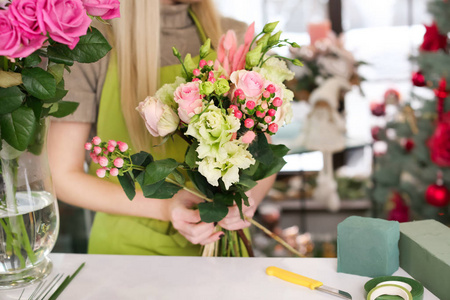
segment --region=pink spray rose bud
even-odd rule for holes
[[[212,67],[214,64],[215,63],[211,60],[210,60],[207,62],[208,66]]]
[[[264,118],[264,122],[268,124],[271,122],[272,122],[272,117],[271,116],[267,116]]]
[[[201,61],[200,59],[199,66],[200,68],[204,68],[202,67],[206,66],[207,63],[206,60],[202,59]]]
[[[103,153],[104,156],[108,156],[109,153],[111,153],[107,150],[104,150]]]
[[[242,94],[240,95],[239,96],[239,100],[245,100],[246,98],[247,97],[243,94]]]
[[[110,19],[116,18],[120,17],[120,4],[119,0],[82,0],[85,8],[86,8],[88,14],[92,16],[96,16],[100,17],[105,20]]]
[[[92,149],[93,145],[90,143],[85,143],[84,148],[86,149],[84,150],[90,151]]]
[[[192,82],[200,81],[200,79],[198,78],[194,78],[193,77]]]
[[[267,90],[263,92],[263,97],[267,99],[270,98],[271,95],[270,92],[268,92]]]
[[[109,140],[108,142],[108,146],[111,146],[116,147],[117,146],[117,142],[114,140]]]
[[[275,116],[276,112],[276,110],[274,109],[269,109],[268,114],[268,115],[272,117]]]
[[[99,156],[98,162],[99,160],[98,164],[99,162],[100,166],[105,167],[108,165],[108,161],[107,157],[102,156],[100,158]]]
[[[199,69],[194,69],[193,72],[194,77],[195,76],[199,76],[201,73]]]
[[[245,127],[250,129],[251,128],[254,126],[254,120],[250,118],[248,118],[244,121],[244,125]]]
[[[94,153],[91,152],[90,155],[91,158],[94,163],[98,163],[99,161],[98,156]]]
[[[255,132],[251,131],[247,131],[242,137],[242,142],[248,144],[249,144],[253,141],[256,136]]]
[[[238,110],[234,112],[234,116],[239,119],[241,119],[243,116],[242,112]]]
[[[72,50],[78,43],[80,36],[85,35],[91,23],[90,17],[86,14],[86,10],[81,1],[71,0],[42,0],[37,2],[38,20],[39,26],[43,32],[47,32],[54,41],[67,45]]]
[[[276,107],[280,107],[283,103],[283,101],[278,97],[277,97],[274,99],[273,100],[272,104]]]
[[[261,103],[261,108],[265,110],[269,109],[268,108],[268,105],[266,101],[265,101]]]
[[[276,89],[274,85],[273,84],[269,84],[266,88],[267,91],[272,94],[273,93],[275,93]]]
[[[236,89],[234,93],[234,96],[237,98],[244,93],[243,92],[241,89]]]
[[[278,130],[278,125],[276,123],[272,123],[268,126],[268,130],[273,133],[276,133]]]
[[[264,112],[256,111],[256,116],[260,118],[264,118],[266,115],[266,113]]]
[[[110,175],[113,176],[117,176],[119,174],[119,170],[116,168],[111,168],[110,171]]]
[[[255,108],[256,104],[255,102],[250,100],[251,101],[247,101],[246,105],[247,109],[251,110]]]
[[[92,143],[95,145],[99,145],[101,143],[101,139],[97,136],[96,136],[92,139]]]
[[[106,174],[106,168],[101,168],[96,170],[96,175],[100,178],[104,178]]]
[[[110,153],[114,152],[115,148],[114,146],[110,145],[107,147],[107,149]]]
[[[211,78],[208,78],[208,81],[212,82],[210,83],[215,83],[216,81],[217,80],[213,77],[209,77]]]
[[[124,152],[128,150],[128,145],[124,142],[116,142],[118,143],[118,147],[121,152]]]
[[[121,158],[116,158],[113,163],[115,167],[120,168],[122,168],[124,163],[124,160]]]
[[[238,109],[239,108],[235,105],[230,105],[229,108],[233,110],[233,113],[237,111]]]
[[[98,153],[99,155],[102,151],[101,147],[97,146],[95,146],[94,149],[94,154],[98,155]]]
[[[224,79],[226,79],[226,76],[224,75],[220,75],[219,78]]]
[[[178,116],[184,123],[189,124],[191,119],[194,115],[198,114],[202,111],[203,105],[203,97],[200,93],[199,82],[189,82],[181,85],[175,90],[174,95],[174,99],[178,106]]]

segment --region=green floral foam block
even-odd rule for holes
[[[398,245],[400,234],[399,223],[395,221],[388,221],[380,219],[355,216],[351,216],[339,224],[337,229],[338,235],[337,241],[338,251],[338,264],[337,271],[340,272],[364,276],[375,277],[392,275],[399,267],[399,249]]]
[[[441,299],[450,299],[450,228],[434,220],[419,221],[403,223],[400,226],[401,233],[399,246],[400,248],[400,266],[413,277],[420,282],[437,297]]]

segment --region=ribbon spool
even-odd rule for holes
[[[398,296],[402,299],[407,300],[411,300],[413,299],[411,294],[407,289],[400,285],[392,284],[383,284],[379,285],[378,285],[374,288],[368,293],[367,300],[374,300],[379,299],[379,296],[383,296],[390,295],[397,297]]]
[[[371,280],[366,283],[364,287],[367,293],[368,293],[379,285],[380,286],[384,284],[392,285],[396,285],[406,290],[409,290],[409,286],[411,288],[410,292],[413,300],[422,300],[423,298],[424,288],[422,284],[415,280],[411,278],[404,277],[398,276],[381,276],[383,277],[378,277]],[[376,298],[376,300],[401,300],[405,298],[399,296],[389,295],[381,295]]]

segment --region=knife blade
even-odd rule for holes
[[[307,287],[313,290],[317,290],[344,299],[352,299],[352,296],[348,293],[344,291],[326,286],[324,286],[322,282],[300,275],[274,266],[271,266],[266,269],[266,275],[274,276],[280,279],[296,284]]]

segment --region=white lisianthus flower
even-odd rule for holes
[[[267,60],[261,68],[257,67],[253,68],[253,70],[259,73],[267,80],[269,80],[277,84],[280,84],[287,80],[292,80],[296,74],[290,70],[287,66],[286,62],[275,57],[271,57],[271,58]]]
[[[189,124],[186,134],[195,137],[199,142],[199,146],[197,150],[200,159],[209,156],[217,156],[219,151],[223,144],[229,141],[234,133],[238,131],[240,127],[240,121],[233,115],[227,115],[223,113],[221,109],[217,107],[211,103],[198,117],[194,117]]]
[[[221,147],[219,157],[207,156],[198,163],[199,167],[199,171],[207,180],[211,185],[215,186],[219,185],[218,181],[221,177],[227,190],[234,183],[239,182],[239,169],[246,169],[256,162],[255,160],[247,149],[248,145],[242,143],[237,140],[233,140],[226,143]]]
[[[177,104],[174,99],[174,94],[175,90],[182,84],[187,82],[186,81],[185,79],[181,77],[176,77],[175,83],[165,84],[155,93],[155,97],[159,99],[165,104],[170,106],[171,108],[175,109],[178,107]]]

